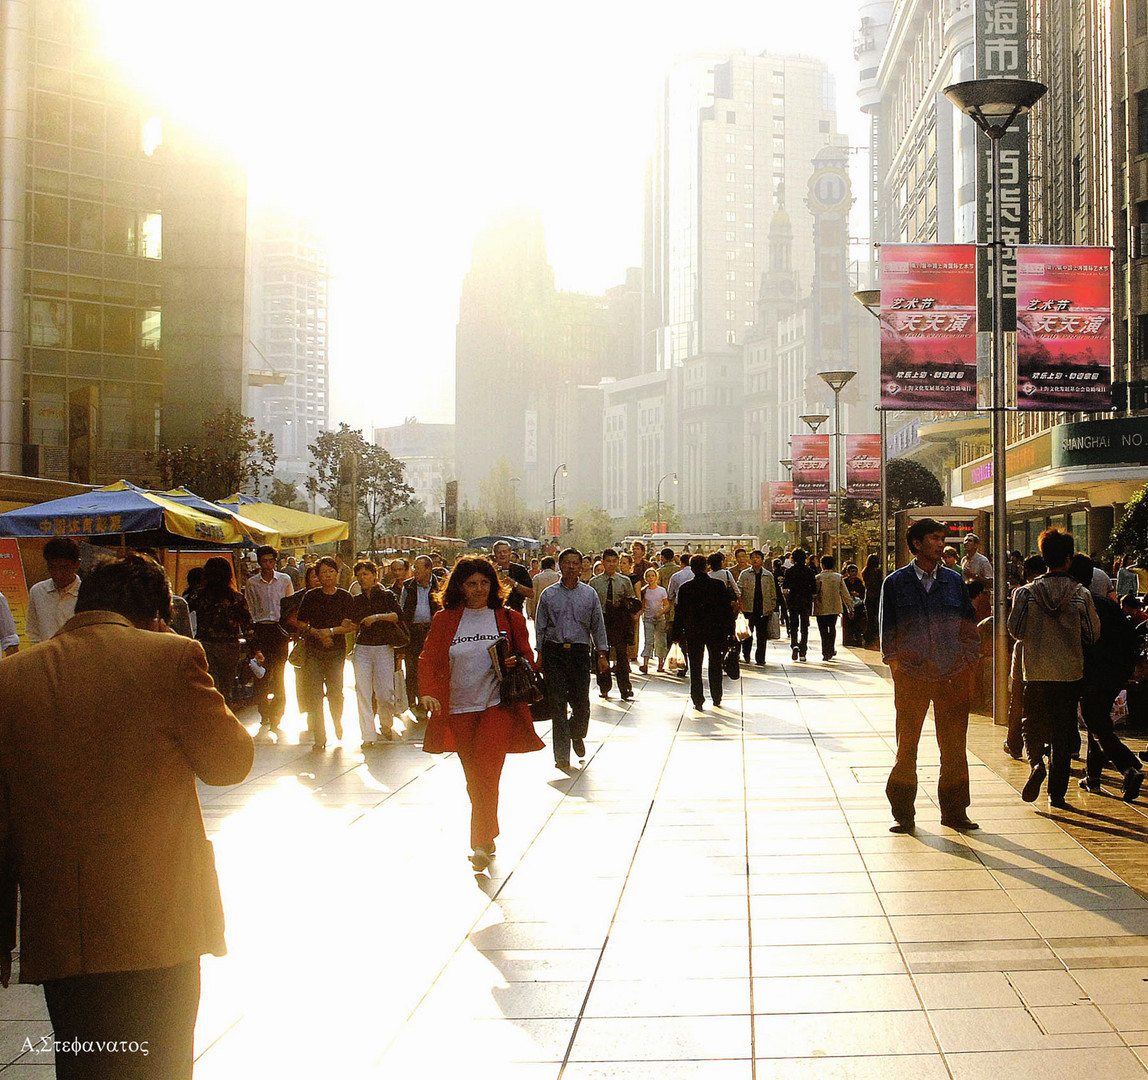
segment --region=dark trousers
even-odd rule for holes
[[[879,598],[871,601],[867,594],[865,605],[866,622],[864,636],[866,646],[872,648],[879,648]]]
[[[629,665],[629,643],[620,636],[608,639],[613,657],[613,676],[616,680],[620,694],[624,697],[632,696],[632,688]],[[608,694],[612,686],[611,672],[607,671],[597,673],[597,683],[601,694]]]
[[[1115,734],[1111,716],[1111,709],[1124,683],[1111,681],[1098,681],[1085,679],[1081,684],[1081,711],[1088,734],[1086,773],[1091,779],[1099,779],[1105,763],[1109,762],[1121,773],[1141,766],[1137,757]]]
[[[488,847],[499,834],[498,818],[499,782],[507,753],[513,717],[509,709],[496,705],[481,712],[448,715],[447,724],[456,742],[459,758],[463,768],[472,809],[470,836],[472,848]]]
[[[419,699],[419,655],[423,647],[430,627],[429,623],[424,624],[420,623],[409,625],[410,640],[408,646],[403,650],[405,659],[405,673],[408,704],[413,708]]]
[[[828,614],[815,616],[821,641],[823,660],[830,657],[836,652],[837,614]]]
[[[44,982],[43,988],[56,1042],[55,1073],[58,1080],[191,1080],[193,1063],[193,1037],[200,996],[200,965],[198,959],[168,968],[83,975]],[[113,1045],[115,1049],[95,1050],[95,1042]]]
[[[341,639],[334,650],[310,651],[306,664],[306,674],[308,726],[315,745],[326,745],[326,729],[323,711],[324,689],[337,737],[341,737],[341,723],[344,703],[343,680],[346,654]]]
[[[858,604],[853,611],[842,616],[842,641],[845,646],[863,647],[866,636],[867,614],[864,604]]]
[[[241,654],[241,647],[238,640],[233,641],[201,641],[207,659],[208,669],[216,688],[224,697],[229,704],[233,699],[234,686]]]
[[[288,640],[277,623],[256,623],[253,642],[255,650],[264,653],[265,676],[256,682],[256,696],[261,719],[275,726],[283,718],[286,707],[284,673],[288,650]]]
[[[791,648],[798,650],[800,656],[805,656],[807,652],[809,624],[809,614],[805,612],[796,612],[790,607],[789,614],[789,626],[791,642]]]
[[[1076,718],[1078,701],[1080,697],[1080,682],[1029,681],[1025,683],[1025,716],[1023,726],[1025,750],[1030,766],[1034,767],[1043,761],[1045,746],[1050,748],[1048,772],[1048,794],[1051,799],[1063,799],[1067,792],[1071,771],[1072,756],[1079,744]]]
[[[963,818],[970,801],[970,787],[966,748],[969,707],[969,677],[966,672],[947,679],[929,680],[902,673],[894,678],[896,721],[896,761],[887,782],[886,793],[895,819],[904,823],[914,818],[917,787],[917,753],[925,716],[931,702],[940,754],[940,772],[938,784],[938,801],[943,819]]]
[[[767,633],[770,616],[766,614],[758,615],[748,613],[746,617],[752,636],[741,643],[742,656],[744,661],[748,662],[750,658],[751,648],[754,642],[754,636],[756,636],[755,662],[759,665],[765,665]]]
[[[721,704],[723,693],[723,672],[722,663],[726,646],[725,637],[698,641],[693,638],[687,638],[685,650],[688,658],[691,697],[695,706],[700,708],[704,705],[703,660],[704,654],[708,651],[708,671],[710,695],[715,706]]]
[[[589,693],[591,654],[589,646],[576,645],[566,648],[560,645],[544,643],[542,647],[542,664],[552,717],[552,740],[555,761],[562,766],[570,763],[571,739],[584,739],[587,733],[590,713]]]

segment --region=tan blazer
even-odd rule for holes
[[[211,682],[202,645],[184,637],[138,629],[119,614],[99,610],[73,616],[54,637],[0,662],[0,949],[12,948],[15,936],[16,885],[20,892],[21,982],[38,982],[81,974],[167,967],[224,950],[222,906],[211,846],[205,834],[194,778],[216,786],[244,780],[253,762],[253,743]]]

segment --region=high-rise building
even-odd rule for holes
[[[374,436],[375,444],[384,449],[403,465],[403,479],[414,491],[413,499],[422,502],[436,529],[440,528],[440,511],[445,511],[446,483],[455,476],[454,425],[448,424],[425,423],[412,416],[399,425],[375,429]]]
[[[245,173],[215,148],[160,115],[117,77],[100,54],[91,6],[86,0],[30,0],[0,5],[0,119],[0,470],[90,481],[154,479],[151,456],[159,442],[197,441],[203,417],[243,405]]]
[[[304,477],[311,463],[308,448],[329,425],[330,411],[328,356],[328,265],[325,247],[314,225],[296,211],[268,207],[252,214],[250,234],[250,301],[252,338],[248,343],[247,366],[252,411],[257,428],[274,435],[279,471],[293,477]]]
[[[563,506],[601,505],[601,402],[595,388],[603,378],[624,378],[637,371],[640,301],[638,272],[628,272],[626,283],[598,296],[556,290],[547,257],[541,218],[534,213],[516,213],[499,218],[476,240],[470,269],[464,280],[456,339],[455,415],[456,462],[461,500],[476,504],[481,483],[502,459],[518,479],[518,495],[529,507],[541,509],[551,500],[553,470],[563,463],[569,468],[560,493]]]

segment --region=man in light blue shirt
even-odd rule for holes
[[[552,740],[556,767],[569,770],[571,749],[583,761],[586,754],[584,739],[587,733],[590,713],[589,688],[592,655],[596,653],[598,673],[609,672],[608,653],[609,649],[601,603],[595,590],[581,581],[582,554],[570,547],[558,557],[561,580],[542,590],[536,613],[536,633],[552,716]]]

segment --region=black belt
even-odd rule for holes
[[[589,644],[575,643],[543,642],[543,648],[549,648],[567,650],[576,650],[589,652],[591,648]]]

